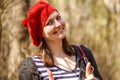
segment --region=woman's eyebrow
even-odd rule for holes
[[[50,19],[46,21],[46,24],[50,21],[54,20],[52,19]]]
[[[59,12],[55,17],[49,18],[46,22],[46,24],[50,21],[54,19],[58,16],[60,16]]]

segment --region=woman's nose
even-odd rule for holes
[[[61,22],[57,20],[55,20],[55,27],[57,27],[61,26]]]

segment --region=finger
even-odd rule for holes
[[[87,77],[92,73],[91,64],[89,61],[86,66],[86,77]]]
[[[95,80],[95,78],[93,74],[91,74],[86,78],[89,80]]]
[[[54,80],[54,78],[52,72],[49,70],[47,70],[49,78],[49,80]]]
[[[93,74],[91,74],[84,80],[96,80],[96,79]]]

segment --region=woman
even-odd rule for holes
[[[27,14],[27,18],[23,20],[22,24],[27,27],[31,38],[32,43],[36,46],[39,47],[39,51],[35,56],[31,57],[28,58],[24,60],[22,65],[20,69],[19,78],[19,80],[71,80],[69,79],[74,80],[102,80],[97,68],[96,63],[93,56],[89,49],[81,45],[79,49],[76,45],[69,45],[65,37],[66,33],[65,28],[65,22],[61,17],[57,9],[56,9],[52,6],[46,2],[42,1],[38,1],[28,12]],[[91,62],[85,62],[81,54],[83,52],[87,57],[87,59]],[[94,71],[92,70],[94,67]],[[80,50],[81,48],[81,52]]]

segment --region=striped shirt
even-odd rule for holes
[[[47,67],[45,67],[43,62],[37,57],[39,56],[33,56],[33,58],[32,58],[35,64],[36,65],[42,79],[43,80],[49,80],[49,77],[47,72],[48,68],[51,72],[52,70],[52,72],[54,79],[55,80],[79,80],[79,69],[80,69],[77,65],[76,63],[76,68],[74,70],[70,71],[65,70],[55,65],[54,66],[49,68]]]

